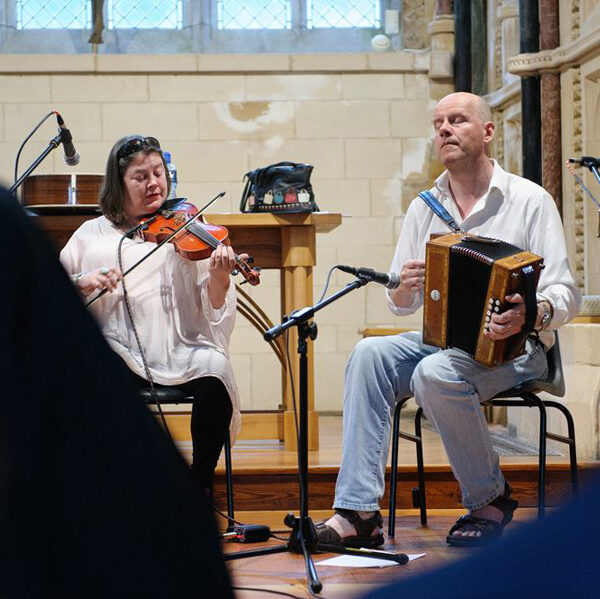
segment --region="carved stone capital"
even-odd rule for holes
[[[517,2],[510,2],[508,3],[504,3],[498,7],[496,14],[499,21],[502,21],[511,18],[518,18],[519,14],[519,8]]]
[[[434,20],[430,21],[427,28],[429,34],[432,35],[445,34],[450,33],[454,33],[455,23],[453,15],[441,15],[435,17]]]

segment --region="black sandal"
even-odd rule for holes
[[[357,512],[351,510],[336,508],[334,512],[340,515],[353,525],[357,533],[356,535],[342,538],[335,529],[329,526],[323,521],[316,523],[315,528],[317,535],[317,540],[319,545],[338,546],[342,546],[358,548],[371,548],[379,546],[384,543],[384,539],[382,531],[376,535],[371,534],[376,528],[382,529],[383,525],[383,519],[380,512],[378,511],[368,519],[361,518]]]
[[[513,514],[518,506],[518,502],[510,498],[512,490],[507,481],[505,485],[504,493],[488,504],[499,509],[503,512],[503,520],[499,522],[470,515],[466,515],[459,518],[449,532],[446,538],[446,542],[451,546],[474,547],[484,546],[498,539],[501,535],[506,525],[512,520]],[[453,535],[455,531],[468,532],[479,532],[480,536]]]

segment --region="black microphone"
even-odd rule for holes
[[[157,216],[153,215],[142,222],[138,224],[131,228],[123,234],[123,237],[126,237],[130,239],[133,239],[136,233],[140,230],[147,230],[150,224],[156,220]]]
[[[343,265],[339,265],[336,267],[340,270],[368,280],[370,282],[375,282],[381,284],[390,289],[394,289],[400,286],[401,282],[399,275],[393,272],[387,273],[381,273],[369,268],[361,267],[354,267]]]
[[[583,156],[579,159],[575,158],[569,158],[570,163],[578,164],[584,167],[590,168],[593,167],[600,167],[600,158],[596,158],[588,156]]]
[[[63,118],[59,113],[55,111],[59,127],[59,131],[62,145],[63,145],[64,159],[65,163],[70,166],[74,166],[78,164],[80,160],[80,155],[76,150],[72,142],[72,136],[69,130],[65,125]]]

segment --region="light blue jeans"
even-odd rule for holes
[[[397,400],[412,394],[440,435],[452,469],[461,487],[463,505],[469,510],[487,505],[504,491],[504,479],[499,466],[499,458],[493,448],[480,403],[502,391],[530,379],[543,375],[547,369],[545,347],[537,341],[528,340],[525,354],[494,369],[481,365],[461,350],[453,349],[444,350],[423,344],[420,333],[412,332],[393,336],[367,338],[360,341],[351,355],[346,368],[343,413],[343,444],[342,461],[336,485],[334,507],[362,511],[379,510],[379,500],[384,491],[384,478],[390,440],[392,414]]]

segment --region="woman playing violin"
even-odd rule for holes
[[[230,275],[236,264],[232,247],[219,244],[208,259],[191,261],[182,258],[169,242],[152,255],[124,279],[131,316],[124,300],[121,271],[118,267],[117,248],[125,232],[135,226],[141,218],[159,210],[170,192],[170,180],[159,142],[155,138],[136,135],[120,139],[110,151],[100,201],[102,216],[84,223],[74,234],[61,253],[61,261],[83,295],[88,297],[103,289],[111,291],[90,306],[112,348],[125,362],[140,387],[149,388],[148,374],[157,386],[175,386],[194,398],[191,425],[193,448],[193,470],[204,487],[210,490],[215,467],[229,429],[234,435],[239,427],[239,399],[228,352],[229,341],[234,326],[236,307],[235,290]],[[138,236],[123,241],[121,251],[123,270],[133,265],[157,246]]]

